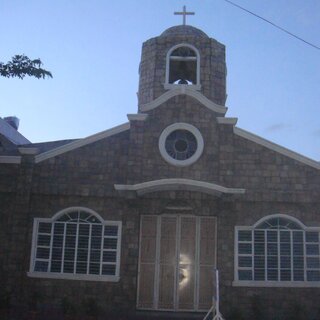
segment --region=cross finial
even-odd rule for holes
[[[186,25],[186,16],[189,15],[195,15],[195,13],[193,12],[188,12],[186,11],[186,7],[184,4],[183,9],[183,11],[181,12],[174,12],[174,15],[183,15],[183,25]]]

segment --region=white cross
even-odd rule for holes
[[[189,15],[195,15],[195,13],[193,12],[188,12],[186,11],[186,7],[184,4],[183,9],[183,11],[181,12],[174,12],[174,15],[183,15],[183,25],[186,25],[186,16]]]

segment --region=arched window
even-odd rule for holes
[[[170,49],[167,54],[166,67],[166,79],[165,88],[172,88],[173,85],[193,85],[196,89],[200,89],[200,56],[198,50],[194,47],[188,44],[180,44]]]
[[[287,284],[304,284],[320,282],[320,257],[319,244],[320,246],[319,228],[308,228],[295,218],[285,215],[278,215],[269,216],[260,220],[253,227],[236,227],[236,244],[235,279],[240,285],[243,281],[249,286],[250,282],[264,285],[276,285],[281,286]]]
[[[120,251],[121,231],[121,222],[115,221],[105,221],[96,213],[90,209],[78,207],[73,207],[64,210],[58,213],[51,219],[36,218],[34,221],[34,230],[31,262],[29,275],[36,277],[62,278],[88,280],[117,281],[119,277]]]

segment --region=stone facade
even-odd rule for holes
[[[51,314],[61,315],[62,302],[66,300],[79,311],[88,302],[95,301],[100,309],[100,318],[107,319],[110,313],[120,314],[124,318],[142,318],[182,316],[203,318],[203,314],[136,310],[139,255],[140,215],[176,215],[213,216],[217,218],[217,267],[220,271],[221,295],[221,310],[226,319],[284,319],[319,319],[319,286],[309,287],[275,287],[235,286],[235,226],[252,226],[260,219],[272,214],[285,214],[297,219],[308,227],[320,227],[319,207],[320,197],[320,168],[315,161],[310,165],[302,158],[285,151],[278,152],[273,148],[244,137],[237,133],[233,121],[220,121],[225,115],[211,110],[199,100],[189,94],[176,94],[156,107],[144,112],[147,116],[144,120],[130,120],[130,127],[118,133],[92,140],[77,147],[67,149],[74,141],[52,149],[53,154],[40,161],[41,146],[26,145],[25,148],[38,147],[39,154],[20,154],[20,163],[0,163],[0,258],[2,297],[8,294],[16,310],[26,310],[35,303],[40,310],[50,310]],[[108,282],[38,278],[27,275],[30,265],[34,218],[51,218],[59,211],[73,206],[89,208],[98,213],[103,220],[122,221],[120,277],[119,282]],[[223,45],[205,35],[199,34],[191,27],[185,27],[185,34],[178,28],[178,34],[173,30],[144,43],[140,68],[139,101],[140,106],[150,102],[167,92],[163,87],[166,67],[166,52],[173,46],[180,43],[189,43],[198,48],[201,56],[201,94],[216,104],[224,105],[226,97],[225,88],[226,69]],[[191,124],[200,130],[204,141],[204,152],[197,161],[189,166],[181,167],[170,164],[160,155],[158,143],[159,137],[165,128],[176,122]],[[119,192],[114,185],[130,186],[164,179],[183,179],[214,184],[227,188],[244,189],[245,193],[205,192],[191,190],[185,185],[164,186],[162,190],[149,190],[143,194],[132,192]],[[62,148],[62,152],[54,153],[58,148]]]

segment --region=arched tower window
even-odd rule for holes
[[[200,89],[200,56],[198,51],[195,47],[188,44],[180,44],[173,47],[169,50],[167,54],[166,65],[166,79],[165,88],[168,89],[172,88],[172,85],[190,85],[195,86],[196,89]]]

